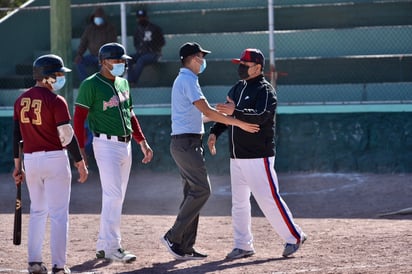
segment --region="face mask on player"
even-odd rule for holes
[[[117,76],[122,76],[125,70],[125,64],[123,63],[115,63],[117,64],[112,64],[112,68],[113,67],[110,71],[111,74],[116,77]]]
[[[65,76],[56,76],[56,78],[49,77],[46,81],[52,88],[52,91],[56,91],[61,89],[65,84],[66,80]]]

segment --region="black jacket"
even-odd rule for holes
[[[145,26],[138,24],[136,30],[134,34],[134,44],[137,54],[152,53],[156,54],[161,55],[161,48],[165,45],[165,41],[162,29],[158,26],[150,22]]]
[[[236,106],[233,117],[243,121],[260,125],[260,131],[257,133],[249,133],[238,127],[232,126],[227,126],[221,123],[216,123],[211,127],[210,132],[218,136],[228,128],[229,130],[230,154],[231,158],[261,158],[275,156],[275,119],[277,103],[276,91],[269,82],[265,79],[263,75],[257,77],[246,81],[242,80],[236,83],[229,91],[228,96],[234,101]]]

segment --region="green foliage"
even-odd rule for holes
[[[5,16],[15,8],[20,6],[29,0],[0,0],[0,9],[1,7],[0,14],[0,18],[4,17]]]

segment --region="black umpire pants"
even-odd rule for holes
[[[171,154],[179,170],[182,179],[183,189],[183,200],[180,206],[179,211],[174,224],[168,232],[168,238],[173,242],[179,244],[183,252],[188,253],[193,252],[193,247],[195,243],[197,232],[199,216],[200,211],[207,201],[211,193],[211,189],[209,177],[206,169],[201,135],[195,134],[182,134],[172,136],[170,147]]]

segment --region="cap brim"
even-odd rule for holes
[[[204,55],[211,53],[211,51],[206,50],[202,49],[201,52],[205,54]]]
[[[61,72],[71,72],[72,70],[66,67],[62,67],[60,71]]]
[[[133,58],[125,54],[120,58],[123,59],[128,60],[133,59]]]
[[[241,60],[238,58],[234,58],[236,59],[232,59],[232,63],[237,64],[239,64]]]

